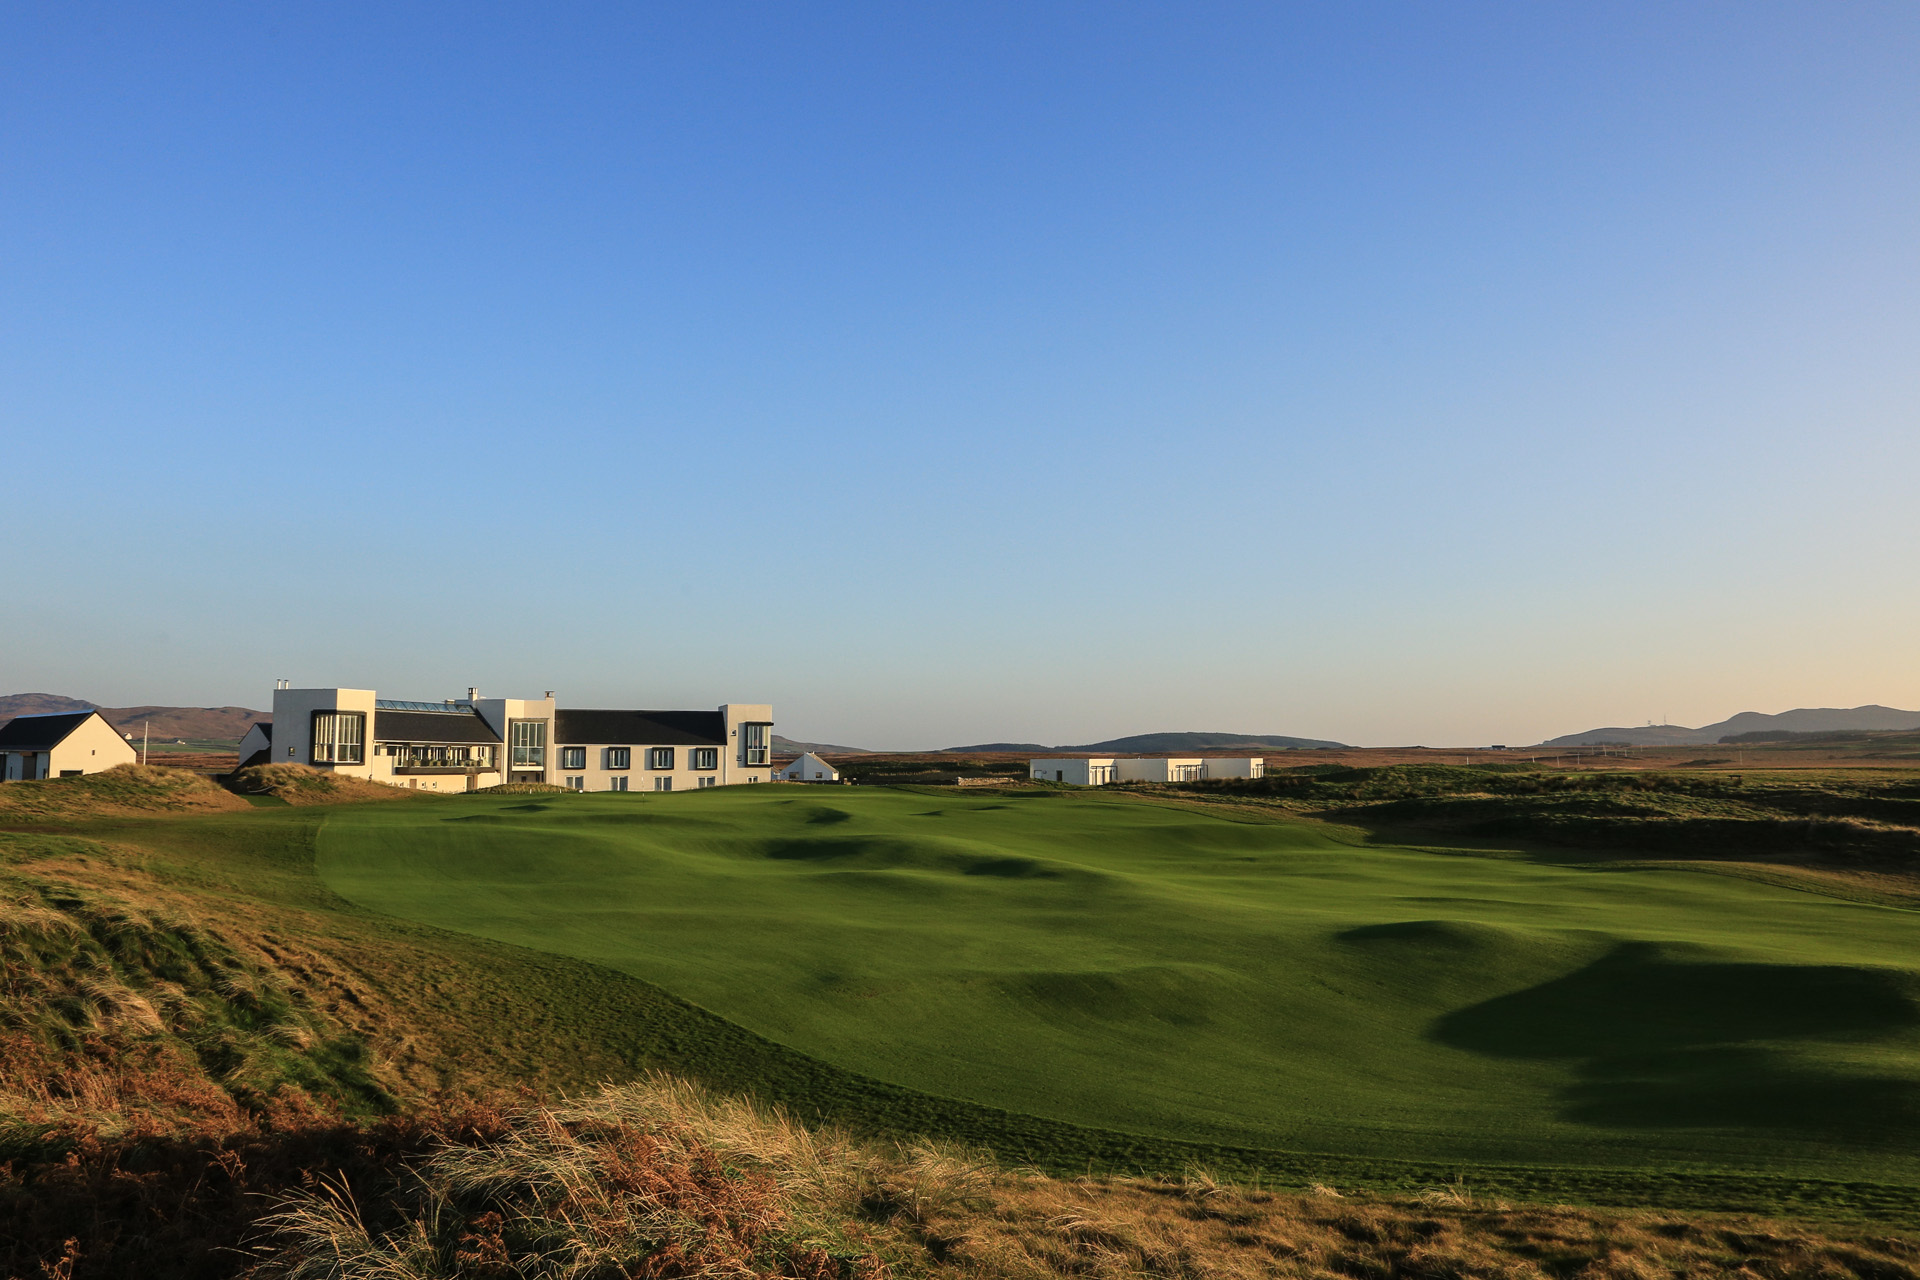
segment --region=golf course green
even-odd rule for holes
[[[697,793],[485,796],[344,808],[327,814],[318,839],[318,871],[329,887],[360,906],[417,922],[597,963],[652,982],[747,1028],[841,1067],[914,1089],[1103,1129],[1242,1146],[1444,1161],[1749,1171],[1920,1184],[1920,917],[1913,912],[1693,870],[1574,865],[1365,845],[1319,823],[1233,819],[1122,794],[1039,792],[966,795],[884,788],[736,787]]]

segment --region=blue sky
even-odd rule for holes
[[[554,689],[572,706],[774,701],[783,733],[900,749],[999,739],[1063,742],[1169,728],[1291,733],[1373,744],[1526,741],[1596,725],[1873,701],[1920,708],[1915,574],[1920,465],[1920,9],[1910,4],[410,5],[0,6],[0,464],[10,508],[0,569],[0,691],[56,691],[108,703],[264,704],[275,677],[425,697]]]

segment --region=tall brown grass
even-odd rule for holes
[[[0,1163],[0,1275],[37,1280],[240,1278],[247,1280],[560,1280],[727,1277],[743,1280],[886,1280],[887,1276],[991,1280],[1082,1280],[1450,1277],[1495,1280],[1707,1280],[1916,1280],[1920,1247],[1909,1230],[1497,1203],[1456,1185],[1401,1197],[1245,1188],[1194,1170],[1176,1179],[1062,1179],[1005,1167],[956,1149],[869,1141],[800,1125],[778,1112],[657,1078],[556,1104],[484,1102],[434,1106],[357,1126],[316,1114],[248,1117],[236,1126],[110,1140],[70,1135],[57,1154]]]
[[[353,777],[331,771],[293,763],[270,763],[245,767],[228,777],[228,786],[242,795],[271,795],[294,805],[342,803],[370,800],[393,799],[418,793],[407,788]]]
[[[215,811],[245,809],[247,803],[202,775],[174,768],[128,764],[76,777],[17,782],[0,785],[0,817],[19,821],[56,820],[101,815]]]
[[[1652,1277],[1766,1276],[1767,1280],[1902,1280],[1920,1275],[1920,1249],[1908,1235],[1731,1219],[1486,1203],[1461,1186],[1400,1198],[1258,1190],[1228,1185],[1197,1170],[1180,1179],[1060,1179],[1004,1168],[954,1149],[868,1142],[795,1124],[782,1114],[657,1078],[558,1106],[529,1108],[510,1117],[508,1133],[474,1144],[445,1144],[418,1165],[401,1213],[372,1212],[330,1184],[299,1193],[269,1218],[256,1275],[302,1280],[429,1280],[457,1276],[585,1280],[589,1277],[791,1277],[797,1280],[914,1275],[1026,1280],[1065,1275],[1100,1280],[1251,1280],[1255,1277],[1485,1277],[1494,1280],[1648,1280]]]

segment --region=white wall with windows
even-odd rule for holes
[[[279,688],[274,690],[272,760],[276,763],[313,765],[356,777],[387,780],[392,774],[371,751],[370,732],[377,698],[373,690],[338,688]]]
[[[725,749],[717,745],[569,744],[557,747],[558,769],[565,787],[585,791],[671,791],[703,789],[724,784]]]
[[[1082,786],[1104,785],[1115,780],[1115,760],[1111,758],[1054,758],[1030,760],[1030,777],[1035,780],[1050,781]]]

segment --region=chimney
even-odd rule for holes
[[[550,701],[555,697],[555,690],[545,690],[545,699]]]
[[[479,691],[477,687],[469,687],[467,691],[467,700],[471,703],[477,701]]]

